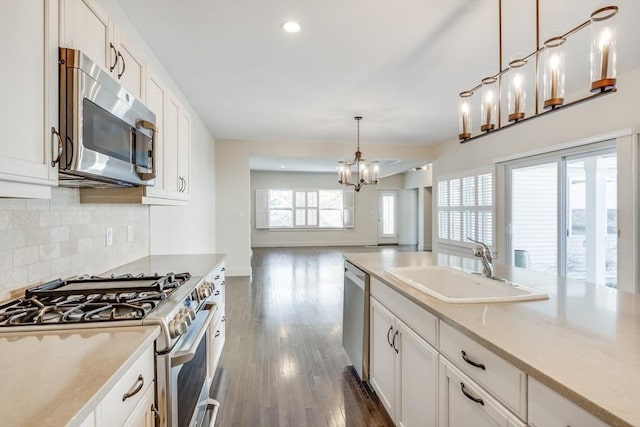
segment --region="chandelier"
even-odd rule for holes
[[[617,32],[614,17],[618,11],[618,6],[606,6],[594,11],[589,19],[563,34],[548,39],[534,51],[523,57],[519,56],[509,62],[507,67],[502,67],[502,36],[499,40],[499,73],[482,79],[480,84],[459,94],[459,141],[464,143],[492,132],[546,113],[616,91],[617,58],[616,51]],[[591,94],[565,103],[565,43],[569,37],[591,25],[590,57],[591,67]],[[534,102],[527,108],[526,100],[527,88],[533,92]],[[536,40],[539,39],[538,29],[539,0],[536,0]],[[479,126],[472,123],[472,113],[474,109],[479,112]],[[501,35],[502,22],[501,0],[499,0],[499,30]],[[539,107],[543,107],[546,112],[539,111]],[[501,96],[505,91],[507,96]]]
[[[364,118],[360,116],[355,116],[354,118],[357,123],[357,151],[356,149],[354,160],[350,162],[344,161],[338,161],[338,183],[347,186],[352,186],[357,193],[363,185],[378,184],[379,168],[379,162],[375,161],[367,164],[360,150],[360,121]],[[352,173],[352,169],[355,165],[355,173],[357,173],[357,179],[356,183],[351,181]]]

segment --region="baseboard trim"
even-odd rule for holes
[[[252,248],[267,248],[290,247],[318,247],[363,246],[376,246],[379,244],[375,241],[346,241],[342,240],[340,241],[307,242],[274,242],[252,243]]]

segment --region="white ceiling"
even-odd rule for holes
[[[456,139],[458,92],[476,85],[481,78],[498,71],[498,0],[135,0],[118,1],[201,117],[216,139],[315,142],[354,141],[354,115],[363,115],[361,139],[363,146],[370,143],[431,145]],[[534,33],[525,30],[534,26],[535,0],[503,0],[505,38],[505,59],[513,54],[508,48],[525,55],[535,48]],[[640,29],[636,22],[640,14],[640,0],[617,0],[619,6],[618,73],[640,67]],[[597,4],[587,0],[541,0],[541,39],[545,39],[551,29],[567,30],[588,19]],[[279,25],[290,17],[300,22],[303,30],[296,34],[286,34]],[[587,59],[582,74],[589,76]],[[278,159],[273,158],[272,167],[279,168]],[[580,36],[588,42],[588,29]]]
[[[300,172],[312,172],[316,173],[329,172],[335,172],[337,178],[337,160],[334,158],[317,158],[267,157],[262,157],[252,156],[250,159],[250,170],[265,171]],[[392,160],[386,159],[380,161],[380,177],[382,178],[407,171],[416,167],[424,165],[424,162],[407,160]]]

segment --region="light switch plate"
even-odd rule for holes
[[[113,243],[113,228],[111,227],[107,227],[106,230],[106,246],[111,246]]]

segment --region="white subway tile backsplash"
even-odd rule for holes
[[[48,230],[50,230],[51,242],[55,242],[68,241],[70,233],[69,232],[69,226],[62,226],[58,227],[52,227]]]
[[[9,230],[0,231],[0,250],[12,249],[26,247],[26,230],[22,229],[11,229]]]
[[[39,221],[40,213],[37,211],[21,210],[13,211],[12,227],[13,229],[22,228],[28,228],[30,229],[39,226]]]
[[[45,261],[32,264],[28,265],[28,282],[33,283],[44,280],[50,276],[51,272],[51,261]]]
[[[39,257],[40,261],[47,261],[55,259],[60,258],[61,254],[61,243],[54,243],[47,245],[41,245],[39,248]]]
[[[14,249],[13,252],[13,267],[19,267],[35,263],[39,261],[39,250],[37,246],[29,246],[24,248]]]
[[[3,250],[5,251],[0,251],[0,271],[5,270],[11,269],[13,266],[13,254],[11,250]]]
[[[105,271],[149,254],[149,207],[140,205],[79,204],[79,190],[66,188],[52,188],[52,200],[0,199],[0,301],[10,297],[11,292],[42,281],[75,276],[81,274],[99,274]],[[113,245],[107,247],[105,243],[106,227],[112,227],[114,234]],[[126,242],[128,225],[134,226],[134,242]]]
[[[39,227],[47,227],[60,226],[61,216],[59,211],[52,211],[49,210],[40,212],[39,219]]]
[[[12,212],[7,210],[0,210],[0,230],[6,230],[12,227]]]

